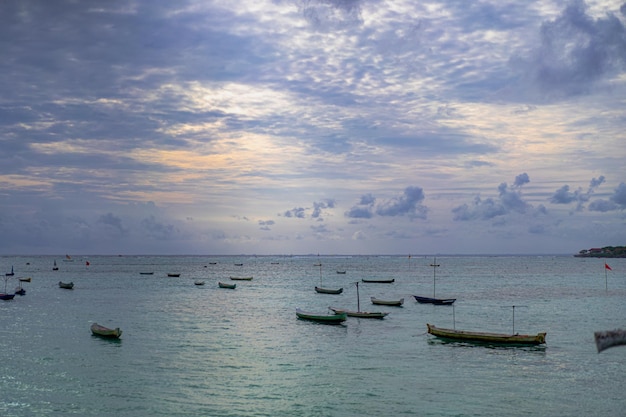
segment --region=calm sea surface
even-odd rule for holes
[[[67,262],[61,257],[1,257],[1,275],[15,267],[15,276],[6,283],[11,293],[21,277],[32,277],[32,282],[23,284],[27,295],[0,302],[0,416],[307,416],[624,416],[626,412],[626,347],[615,347],[598,354],[594,342],[593,331],[626,328],[626,259],[607,259],[612,269],[605,280],[604,260],[566,256],[437,257],[436,296],[458,298],[454,307],[417,304],[411,295],[433,295],[433,258],[380,256],[344,257],[207,257],[89,256]],[[526,333],[548,332],[544,348],[499,348],[442,342],[426,334],[426,324],[469,330]],[[295,307],[327,314],[328,306],[357,309],[356,282],[364,278],[395,278],[394,284],[359,284],[361,310],[391,312],[384,320],[350,318],[340,326],[321,325],[296,319]],[[124,330],[120,342],[92,337],[89,327],[94,322]],[[371,305],[370,296],[389,299],[405,298],[404,308]],[[229,276],[253,276],[253,281],[238,281],[236,290],[218,289],[217,281],[229,281]],[[317,294],[313,287],[320,284],[320,274],[324,287],[344,287],[342,295]],[[58,281],[74,281],[74,290],[59,289]],[[194,280],[205,280],[205,286],[194,286]],[[179,278],[168,277],[166,273],[181,273]],[[55,259],[60,270],[51,271]]]

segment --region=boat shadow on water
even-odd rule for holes
[[[461,341],[432,337],[428,337],[427,342],[430,345],[444,345],[452,347],[467,348],[475,348],[490,349],[502,351],[518,351],[545,352],[548,346],[544,345],[517,345],[513,344],[505,345],[494,343],[474,341]]]

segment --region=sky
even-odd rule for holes
[[[215,0],[3,0],[0,11],[0,254],[190,254],[194,255],[271,254],[567,254],[594,247],[626,245],[626,2],[603,0],[482,0],[396,1],[374,0]]]

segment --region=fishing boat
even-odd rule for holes
[[[304,311],[299,308],[296,308],[296,314],[299,319],[307,320],[327,324],[340,324],[347,320],[347,315],[345,312],[339,313],[335,313],[331,315],[318,313],[308,312]]]
[[[10,277],[10,276],[14,276],[14,270],[12,265],[11,270],[11,272],[5,274],[5,276]]]
[[[315,286],[315,290],[317,293],[328,294],[340,294],[343,292],[343,288],[333,289],[319,287]]]
[[[458,341],[474,342],[501,345],[524,346],[545,344],[546,333],[542,332],[535,335],[494,333],[467,331],[462,330],[439,328],[427,323],[428,332],[434,336],[444,339]]]
[[[457,300],[454,298],[444,299],[438,298],[426,297],[414,295],[413,297],[415,298],[418,303],[423,304],[444,305],[451,305]]]
[[[180,277],[181,274],[179,273],[168,273],[167,276],[170,277]]]
[[[367,283],[392,283],[396,280],[394,279],[364,279],[366,278],[362,279],[362,282]]]
[[[315,265],[319,267],[320,283],[320,287],[316,286],[314,287],[316,292],[318,293],[325,294],[340,294],[343,292],[343,288],[335,288],[333,289],[329,288],[325,288],[322,286],[323,282],[322,273],[322,265],[320,261],[319,263]]]
[[[119,339],[123,331],[118,328],[113,329],[102,326],[96,323],[93,323],[90,328],[93,335],[105,338],[110,338]]]
[[[418,296],[416,295],[413,296],[419,304],[423,304],[444,305],[452,305],[456,300],[456,298],[436,298],[435,294],[436,280],[436,268],[440,266],[440,265],[436,263],[436,258],[434,258],[434,262],[429,266],[433,267],[433,297]]]
[[[52,270],[54,271],[58,271],[59,269],[57,265],[56,260],[54,260],[53,266]]]
[[[194,285],[199,286],[203,286],[205,283],[205,281],[201,280],[195,280],[194,283]]]
[[[65,283],[61,281],[60,280],[58,284],[60,288],[65,289],[73,289],[74,283],[72,282]]]
[[[236,288],[236,284],[231,284],[222,282],[218,282],[218,286],[221,288],[231,289],[235,289]]]
[[[337,314],[345,313],[348,317],[367,318],[371,318],[382,319],[390,313],[384,312],[371,312],[361,311],[360,308],[359,283],[360,282],[355,282],[356,287],[357,291],[357,311],[353,311],[349,310],[332,307],[328,308],[333,311]]]
[[[19,280],[21,282],[31,282],[31,277],[20,277]]]
[[[372,303],[377,305],[394,306],[402,306],[404,302],[404,298],[403,298],[396,300],[387,300],[379,299],[374,297],[370,297]]]
[[[243,281],[250,281],[254,278],[252,276],[246,277],[229,276],[231,277],[228,277],[232,280]]]

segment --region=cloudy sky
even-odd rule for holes
[[[0,254],[568,254],[593,246],[626,245],[626,1],[412,0],[177,0],[5,0],[0,3]]]

